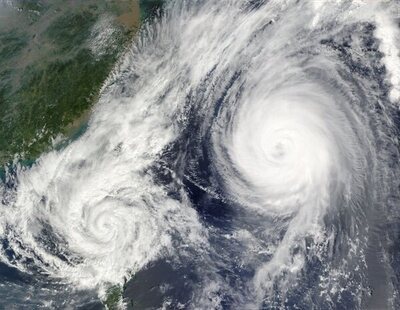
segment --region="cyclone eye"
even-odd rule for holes
[[[283,159],[285,156],[287,151],[285,146],[282,142],[278,142],[278,143],[274,145],[271,153],[273,158],[278,159]]]

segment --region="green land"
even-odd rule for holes
[[[79,1],[47,0],[29,1],[18,0],[12,1],[0,2],[0,166],[17,159],[29,162],[34,160],[42,153],[54,147],[54,138],[67,140],[79,131],[90,114],[90,109],[96,101],[102,85],[119,58],[131,41],[139,26],[141,17],[146,18],[150,11],[148,6],[155,1],[142,1],[145,10],[140,13],[138,0],[119,0],[101,1],[91,0]]]

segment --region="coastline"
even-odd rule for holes
[[[60,1],[48,6],[39,4],[30,8],[9,7],[1,17],[4,25],[9,25],[0,32],[0,40],[6,48],[0,49],[0,63],[3,67],[0,71],[0,105],[3,109],[3,114],[0,120],[0,166],[11,166],[17,162],[25,166],[26,162],[33,163],[42,153],[58,148],[76,138],[83,132],[90,118],[92,107],[96,104],[103,83],[140,27],[141,15],[139,0],[119,1],[112,5],[104,4],[98,5],[94,0],[71,6]],[[20,31],[15,22],[10,24],[7,20],[24,19],[28,16],[33,20]],[[95,44],[101,44],[92,47],[90,41],[95,34]]]

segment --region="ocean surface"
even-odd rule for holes
[[[399,309],[400,267],[399,141],[400,67],[400,5],[398,1],[312,1],[199,0],[195,1],[167,1],[158,17],[145,25],[106,82],[84,133],[63,148],[43,154],[31,167],[9,166],[1,186],[0,221],[0,307],[10,309],[101,309],[112,288],[120,288],[117,306],[130,309]]]

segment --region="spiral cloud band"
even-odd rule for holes
[[[158,272],[160,294],[165,297],[161,306],[212,309],[339,309],[396,309],[400,304],[399,293],[398,234],[400,230],[399,189],[399,46],[399,3],[383,1],[267,1],[199,0],[167,2],[160,17],[144,27],[105,85],[86,132],[67,146],[42,155],[32,167],[11,167],[3,183],[1,209],[2,262],[27,274],[44,276],[40,281],[61,283],[79,290],[98,290],[103,297],[104,289],[116,284],[122,285],[138,274],[151,279],[160,261],[171,266],[179,295],[165,284],[167,271]]]

